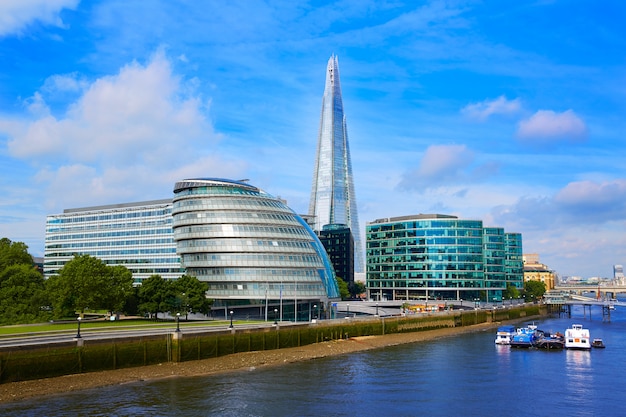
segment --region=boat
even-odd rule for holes
[[[594,348],[605,348],[605,346],[603,340],[599,338],[596,338],[592,340],[591,346]]]
[[[537,330],[537,326],[533,324],[530,324],[524,327],[517,328],[515,333],[512,337],[510,342],[510,346],[516,348],[531,348],[534,344],[539,336]]]
[[[559,332],[552,334],[548,332],[538,331],[540,335],[535,341],[534,346],[541,349],[552,350],[560,350],[564,348],[565,343],[564,339],[564,335]]]
[[[515,326],[509,325],[506,325],[498,327],[496,336],[495,343],[501,345],[509,345],[512,337],[516,332]]]
[[[591,346],[589,330],[583,328],[582,324],[573,324],[571,328],[568,328],[565,332],[565,348],[570,349],[576,349],[589,350]]]

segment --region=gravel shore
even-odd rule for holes
[[[345,340],[330,341],[298,347],[276,350],[245,352],[204,360],[174,363],[166,363],[148,366],[82,374],[76,374],[53,378],[2,384],[0,386],[0,403],[23,400],[30,398],[57,394],[73,391],[169,377],[183,377],[208,375],[289,363],[395,345],[425,341],[443,337],[449,337],[464,333],[489,330],[497,327],[499,323],[485,323],[477,325],[459,328],[448,328],[418,332],[375,336],[356,337]]]

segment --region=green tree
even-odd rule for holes
[[[540,281],[530,280],[524,283],[524,298],[526,302],[532,301],[536,301],[542,298],[546,290],[546,284]]]
[[[133,293],[133,281],[132,272],[122,265],[106,266],[106,273],[104,277],[107,283],[106,287],[101,289],[100,298],[98,305],[111,313],[123,310],[126,301]]]
[[[171,311],[173,313],[179,312],[185,315],[186,320],[190,312],[194,313],[207,314],[210,312],[212,301],[206,298],[206,292],[208,289],[208,284],[199,280],[195,277],[187,275],[183,275],[172,283],[175,291],[175,302]]]
[[[503,291],[502,296],[503,300],[512,299],[518,299],[520,296],[520,292],[518,288],[512,285],[507,285],[507,289]]]
[[[366,290],[365,284],[361,282],[355,281],[349,285],[349,292],[351,297],[354,298],[358,298],[361,294],[365,292]]]
[[[0,271],[0,312],[0,323],[5,324],[30,323],[45,319],[47,318],[47,312],[42,309],[46,304],[45,300],[44,281],[42,274],[35,268],[31,265],[23,264],[14,264]]]
[[[342,300],[345,300],[350,298],[350,292],[348,288],[348,284],[341,278],[340,277],[336,277],[336,279],[338,286],[340,294]]]
[[[55,316],[62,317],[77,311],[82,315],[86,309],[105,309],[112,312],[121,309],[126,298],[132,292],[132,274],[124,266],[108,266],[102,261],[89,255],[77,255],[60,270],[58,275],[51,277],[47,282],[47,288],[51,297]]]
[[[139,300],[139,311],[149,314],[151,318],[158,318],[158,313],[163,313],[171,310],[172,301],[175,297],[175,291],[171,281],[163,279],[160,275],[153,275],[148,278],[143,280],[138,292]]]
[[[28,252],[28,246],[22,242],[13,242],[7,238],[0,238],[0,271],[2,271],[8,267],[14,265],[24,264],[31,266],[34,264],[32,256]]]

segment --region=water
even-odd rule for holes
[[[571,416],[626,415],[626,401],[623,395],[623,383],[626,373],[626,311],[614,310],[611,323],[602,322],[600,308],[593,308],[592,319],[584,317],[582,308],[575,308],[572,318],[552,318],[535,322],[541,330],[562,332],[573,323],[580,323],[590,330],[592,338],[602,338],[608,348],[588,351],[550,351],[515,349],[494,345],[495,331],[480,332],[421,343],[411,344],[275,367],[241,371],[219,376],[168,379],[122,385],[0,405],[0,416],[339,416],[545,416],[564,415]]]

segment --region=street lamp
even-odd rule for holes
[[[351,305],[347,304],[346,303],[347,309],[347,316],[349,319],[350,315],[350,313],[349,306]]]
[[[178,313],[180,312],[176,313],[176,332],[180,332],[179,319],[180,321],[180,313]]]
[[[278,311],[275,307],[274,312],[275,319],[274,324],[274,325],[278,325],[277,319],[278,315],[277,317],[278,313]]]
[[[234,327],[233,324],[233,312],[232,310],[228,313],[230,313],[230,324],[229,328],[233,328]]]
[[[376,303],[376,316],[380,315],[379,314],[379,309],[378,311],[379,305],[380,304]]]
[[[317,309],[317,304],[314,304],[313,307],[315,313]],[[316,320],[318,317],[317,313],[314,317]]]
[[[77,328],[77,333],[76,338],[81,338],[80,330],[80,326],[82,318],[80,317],[78,317],[77,320],[78,325]]]

